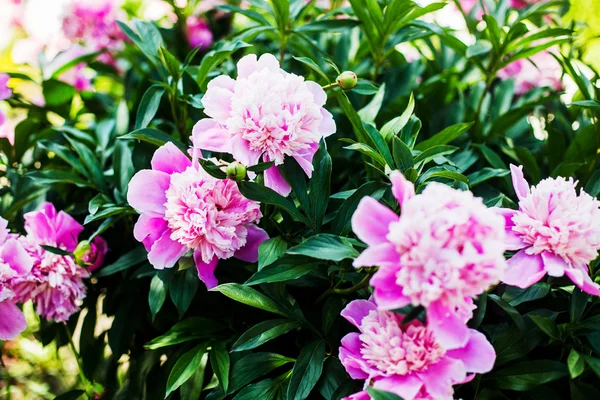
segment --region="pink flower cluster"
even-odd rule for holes
[[[508,267],[503,281],[508,284],[524,288],[531,286],[547,274],[554,277],[568,276],[581,290],[593,295],[600,295],[600,286],[590,278],[587,264],[596,258],[600,249],[600,202],[582,190],[577,195],[576,184],[572,178],[566,179],[562,177],[544,179],[537,185],[530,188],[523,175],[522,168],[511,165],[511,169],[513,185],[519,201],[519,210],[497,209],[498,213],[505,218],[508,249],[518,252],[508,260]]]
[[[192,253],[201,279],[209,289],[217,285],[214,273],[218,260],[233,257],[250,262],[256,262],[258,258],[258,245],[268,238],[266,232],[256,226],[262,215],[258,204],[243,197],[234,181],[217,179],[209,175],[199,166],[197,161],[192,162],[184,153],[171,143],[167,143],[156,151],[151,161],[152,169],[139,171],[129,183],[128,203],[142,214],[134,227],[134,237],[145,245],[151,265],[158,269],[171,268],[185,253]]]
[[[515,94],[521,95],[536,87],[549,87],[555,91],[563,89],[563,83],[561,78],[562,72],[562,68],[556,59],[547,51],[543,51],[532,56],[528,59],[524,59],[518,60],[508,65],[498,72],[498,77],[502,79],[514,79],[515,83]]]
[[[9,75],[4,73],[0,73],[0,101],[5,100],[11,97],[12,93],[12,90],[7,86],[9,79],[10,81],[10,77]],[[0,111],[0,126],[4,124],[6,116]]]
[[[392,191],[402,208],[401,217],[369,196],[362,199],[352,218],[352,226],[356,235],[370,246],[353,262],[356,267],[379,266],[371,281],[379,307],[388,310],[400,308],[410,304],[426,307],[429,326],[443,345],[463,346],[466,342],[469,333],[464,323],[471,317],[473,306],[472,299],[502,278],[505,267],[504,250],[504,221],[469,192],[456,190],[438,183],[430,183],[422,194],[415,195],[414,187],[400,172],[396,171],[391,174]]]
[[[486,373],[492,369],[495,359],[495,351],[484,335],[472,329],[468,329],[466,342],[461,345],[443,345],[432,330],[417,320],[403,324],[404,316],[394,312],[381,310],[374,301],[362,300],[354,300],[340,314],[358,329],[360,333],[353,332],[346,335],[342,340],[339,352],[340,361],[353,379],[365,379],[365,385],[370,385],[377,389],[396,394],[405,400],[435,400],[452,399],[453,385],[467,382],[472,379],[475,373]],[[366,400],[370,398],[365,390],[347,398],[347,400]]]
[[[281,165],[286,157],[293,157],[300,165],[309,178],[312,173],[312,160],[321,139],[334,133],[336,128],[332,115],[323,108],[327,98],[323,89],[315,82],[305,81],[303,77],[288,73],[281,69],[277,60],[270,54],[263,54],[258,60],[255,54],[245,56],[237,63],[238,75],[236,80],[226,76],[220,76],[209,82],[207,91],[202,100],[206,113],[210,118],[200,120],[193,129],[193,143],[195,148],[232,154],[236,160],[246,165],[256,165],[260,159],[267,162],[273,160],[275,165],[265,171],[264,175],[265,185],[284,195],[288,195],[292,189],[279,172],[277,165]]]

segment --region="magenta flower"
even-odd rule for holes
[[[215,179],[194,163],[172,143],[166,143],[155,152],[151,162],[152,169],[139,171],[129,183],[128,203],[142,214],[134,227],[134,237],[144,244],[151,264],[157,269],[170,268],[186,253],[192,252],[200,278],[209,289],[217,285],[214,273],[218,260],[233,257],[249,262],[256,262],[258,258],[258,245],[268,238],[267,233],[255,225],[262,217],[259,204],[242,196],[235,181]]]
[[[57,212],[54,206],[50,203],[44,203],[40,210],[25,214],[25,229],[28,236],[23,236],[18,239],[33,261],[33,266],[28,275],[16,277],[11,281],[16,300],[22,303],[32,299],[36,307],[36,312],[48,320],[63,322],[67,321],[71,315],[78,311],[86,293],[86,289],[82,279],[89,277],[88,271],[76,264],[71,256],[58,255],[45,250],[42,245],[55,247],[71,252],[76,248],[78,235],[84,227],[65,212]]]
[[[396,394],[406,400],[434,400],[452,399],[453,385],[467,382],[473,378],[475,373],[485,373],[491,370],[495,361],[495,351],[483,334],[475,330],[467,328],[467,341],[461,346],[444,346],[438,339],[432,330],[417,320],[402,324],[404,316],[393,312],[378,309],[376,303],[368,300],[354,300],[342,311],[341,315],[359,329],[360,333],[351,332],[342,339],[339,355],[342,364],[353,379],[365,379],[365,385]],[[362,391],[348,398],[355,400],[368,399]]]
[[[209,48],[213,41],[213,35],[209,25],[204,19],[195,16],[191,16],[186,19],[187,36],[190,46],[194,48],[199,46],[203,49]]]
[[[409,304],[426,307],[429,327],[435,332],[437,340],[445,346],[464,346],[469,337],[465,322],[471,317],[473,306],[472,299],[501,279],[505,266],[503,221],[470,192],[456,190],[439,183],[430,183],[421,195],[415,195],[414,187],[400,172],[396,171],[391,174],[392,191],[402,208],[401,217],[371,197],[363,197],[352,218],[352,228],[358,238],[370,246],[354,262],[354,267],[379,266],[371,281],[379,307],[388,310],[400,308]]]
[[[517,60],[498,71],[498,77],[504,80],[513,78],[515,82],[515,94],[521,95],[537,87],[549,87],[556,91],[561,90],[564,86],[562,80],[562,67],[554,57],[547,51],[543,51],[532,56],[528,59]]]
[[[15,295],[12,289],[12,281],[15,277],[25,275],[29,273],[33,264],[32,260],[14,235],[9,234],[7,227],[7,221],[0,217],[0,340],[9,340],[13,339],[21,333],[26,327],[26,320],[20,309],[15,305],[14,300]]]
[[[497,209],[506,221],[506,241],[508,250],[519,250],[507,263],[508,267],[503,280],[507,284],[523,288],[529,287],[540,280],[547,274],[554,277],[568,276],[581,290],[594,295],[600,295],[600,286],[591,280],[586,265],[597,257],[600,246],[600,202],[582,190],[577,195],[576,188],[577,182],[562,177],[545,179],[530,188],[523,176],[522,167],[511,166],[513,186],[519,200],[519,210]]]
[[[264,176],[265,185],[284,195],[290,194],[291,188],[278,171],[277,165],[282,165],[286,156],[293,157],[300,165],[309,178],[312,173],[312,160],[321,139],[334,133],[336,128],[332,115],[323,108],[327,98],[323,89],[316,82],[304,81],[303,77],[288,73],[281,69],[277,60],[270,54],[263,54],[258,60],[254,54],[243,57],[237,64],[238,76],[236,81],[227,76],[220,76],[212,80],[208,85],[208,89],[202,100],[206,114],[211,118],[200,120],[193,129],[193,143],[195,148],[219,152],[231,153],[237,161],[248,166],[257,164],[262,157],[263,161],[274,161],[275,165],[265,171]]]
[[[8,86],[7,84],[10,79],[9,75],[4,73],[0,73],[0,101],[8,99],[12,95],[12,91]],[[0,111],[0,125],[1,127],[4,123],[6,119],[5,115],[3,114],[1,110]],[[9,137],[9,142],[10,140],[12,144],[12,142]]]
[[[96,236],[93,241],[89,243],[90,249],[82,256],[81,261],[86,264],[88,271],[92,272],[98,269],[103,265],[104,257],[108,251],[108,247],[106,242],[101,236]]]

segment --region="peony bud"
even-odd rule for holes
[[[91,272],[101,267],[105,256],[108,250],[106,242],[102,237],[96,236],[91,244],[87,239],[79,243],[73,253],[76,263],[86,268]]]
[[[246,167],[242,164],[236,161],[234,161],[228,165],[226,169],[226,173],[227,177],[236,181],[241,181],[245,178],[246,174]]]
[[[337,77],[336,81],[337,83],[342,89],[347,90],[354,88],[357,85],[358,79],[355,73],[351,71],[344,71]]]

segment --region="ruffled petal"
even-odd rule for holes
[[[11,340],[17,337],[27,326],[26,320],[21,310],[13,303],[9,301],[2,301],[0,304],[0,340]]]
[[[377,306],[371,301],[367,300],[354,300],[349,303],[342,311],[340,315],[359,329],[361,325],[362,319],[370,313],[370,311],[377,310]]]
[[[444,358],[437,363],[429,366],[428,369],[422,372],[418,373],[429,395],[436,399],[453,399],[452,395],[454,392],[452,385],[458,382],[463,382],[466,378],[466,372],[464,364],[460,361],[449,358]]]
[[[74,251],[78,243],[78,236],[83,231],[84,227],[70,215],[62,211],[59,211],[56,217],[56,223],[55,227],[56,231],[56,244],[63,247],[68,251]]]
[[[234,257],[247,262],[253,263],[258,261],[258,248],[265,240],[269,239],[267,232],[257,226],[253,224],[246,226],[248,233],[246,239],[246,244],[241,248],[235,252]]]
[[[259,159],[260,159],[261,153],[250,149],[249,144],[247,140],[243,139],[241,135],[235,135],[231,137],[231,154],[234,156],[235,160],[247,166],[251,166],[257,164]]]
[[[372,276],[370,283],[374,288],[374,297],[379,308],[386,310],[391,310],[403,307],[411,303],[410,299],[402,294],[402,288],[396,284],[396,276],[398,269],[391,267],[382,267]]]
[[[543,252],[541,255],[545,271],[551,276],[556,277],[561,277],[564,275],[565,271],[569,266],[561,257],[553,254],[549,252]]]
[[[318,149],[319,143],[312,143],[309,148],[305,149],[300,153],[294,156],[293,156],[303,170],[309,178],[312,176],[313,169],[313,165],[312,163],[314,156]]]
[[[404,176],[400,171],[393,171],[390,175],[390,180],[392,184],[392,192],[397,201],[401,205],[406,201],[415,196],[415,189],[413,183],[407,180]]]
[[[394,375],[389,377],[385,377],[375,382],[373,386],[377,389],[393,393],[399,396],[404,400],[413,400],[423,386],[423,381],[413,374],[404,376]]]
[[[264,182],[265,186],[272,189],[284,197],[289,195],[291,191],[291,187],[283,177],[279,171],[276,165],[271,166],[271,167],[264,171]]]
[[[352,228],[354,232],[360,240],[371,246],[388,242],[387,238],[390,223],[398,221],[399,217],[391,210],[371,197],[363,197],[352,217],[351,222]]]
[[[151,162],[151,166],[153,170],[161,171],[170,175],[170,174],[182,172],[190,166],[191,166],[191,161],[180,149],[171,142],[164,143],[164,145],[157,149],[153,155]]]
[[[468,373],[486,373],[492,370],[496,357],[495,350],[484,334],[475,330],[469,329],[469,338],[465,347],[451,350],[446,353],[448,357],[462,361]]]
[[[204,118],[198,121],[194,126],[192,133],[192,142],[194,147],[200,149],[219,152],[232,153],[231,136],[225,127],[221,126],[216,120]]]
[[[582,266],[578,268],[570,268],[565,270],[565,273],[573,282],[578,287],[583,291],[591,295],[600,296],[600,286],[592,280],[585,266]]]
[[[396,250],[395,246],[388,242],[376,245],[370,246],[361,253],[359,257],[354,260],[353,265],[355,267],[386,266],[399,264],[400,260],[400,255]]]
[[[335,133],[337,129],[335,121],[331,113],[322,107],[321,111],[322,119],[318,129],[322,137],[327,137]]]
[[[523,173],[523,166],[518,167],[512,164],[510,165],[513,187],[519,200],[523,199],[527,197],[529,193],[529,185],[524,178]]]
[[[188,250],[186,246],[182,245],[178,242],[174,241],[170,238],[170,231],[166,230],[162,235],[152,246],[148,255],[148,259],[155,269],[159,269],[172,268],[175,264],[186,252]]]
[[[205,107],[204,111],[206,115],[219,121],[225,121],[230,117],[231,109],[231,101],[234,94],[235,80],[226,75],[222,75],[213,79],[208,83],[206,93],[202,99],[202,103]]]
[[[521,250],[507,261],[507,267],[504,275],[503,282],[510,285],[522,288],[526,288],[534,284],[544,277],[546,273],[541,256],[539,255],[528,255],[525,250]]]
[[[166,199],[166,193],[170,184],[170,175],[161,171],[147,170],[141,170],[135,174],[129,183],[127,197],[128,203],[140,213],[148,212],[152,212],[160,215],[164,214]]]
[[[306,87],[310,90],[313,96],[314,102],[315,102],[317,106],[322,106],[326,103],[327,99],[327,96],[325,92],[322,87],[315,82],[313,81],[306,81],[305,83]]]
[[[439,300],[430,304],[427,308],[427,325],[434,333],[437,341],[447,350],[461,348],[467,344],[469,337],[469,330],[465,323],[455,311],[456,310],[443,305]]]
[[[193,256],[196,266],[198,273],[199,278],[206,286],[209,290],[217,286],[218,282],[215,276],[214,272],[217,266],[219,260],[217,257],[213,257],[209,263],[205,263],[202,258],[201,252],[195,251]]]
[[[152,246],[163,234],[167,229],[168,223],[163,217],[156,217],[151,214],[141,214],[134,227],[134,238],[143,244],[147,251],[150,251]]]
[[[17,272],[17,274],[22,275],[29,273],[33,266],[33,260],[20,243],[15,239],[8,239],[0,248],[2,259],[8,264],[10,268]]]

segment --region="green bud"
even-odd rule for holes
[[[79,243],[73,253],[76,262],[80,265],[84,265],[86,263],[82,260],[88,252],[92,249],[90,242],[86,240],[84,240]]]
[[[242,181],[246,176],[246,167],[242,164],[236,161],[234,161],[227,166],[226,170],[226,174],[228,178],[238,181]]]
[[[357,85],[358,79],[355,73],[351,71],[344,71],[337,77],[336,81],[337,83],[342,89],[347,90],[354,88]]]

